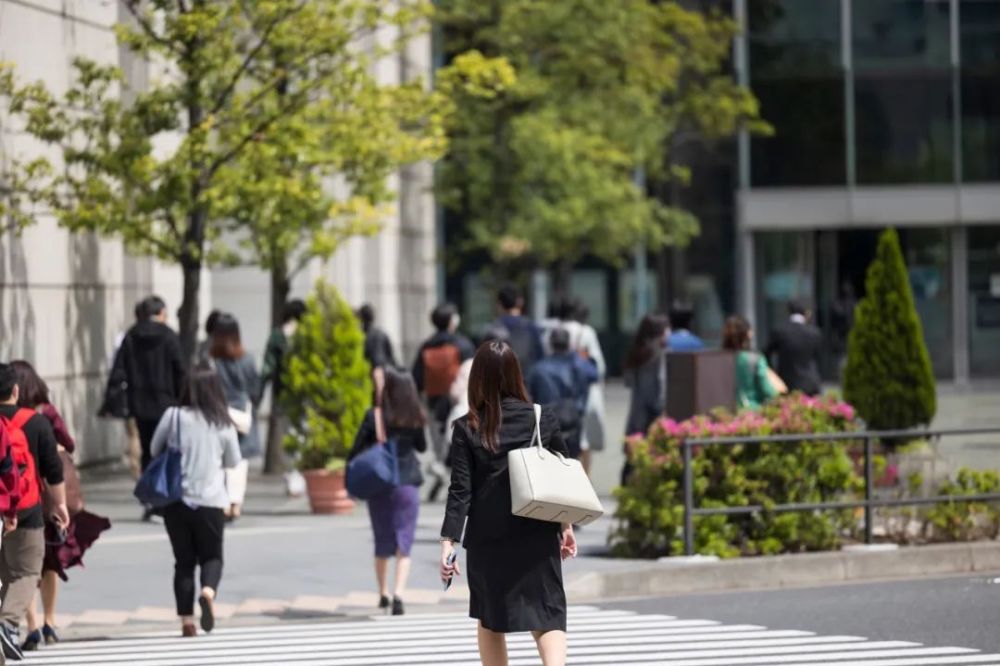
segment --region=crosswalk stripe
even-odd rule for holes
[[[479,666],[474,622],[465,615],[453,612],[395,618],[380,616],[365,620],[228,628],[194,639],[180,639],[176,633],[154,632],[109,640],[66,643],[29,654],[27,663],[42,666],[248,666],[266,663],[270,666],[383,666],[406,665]],[[871,640],[858,636],[818,635],[810,631],[773,629],[751,624],[722,624],[708,619],[681,619],[665,615],[590,607],[571,607],[568,618],[570,664],[678,666],[815,666],[822,663],[838,666],[921,666],[935,664],[1000,664],[1000,654],[982,654],[971,648],[925,646],[911,641]],[[510,666],[536,666],[539,662],[533,639],[526,633],[508,637]]]
[[[688,631],[652,628],[624,631],[615,630],[603,631],[593,630],[574,638],[574,645],[629,644],[639,639],[664,643],[675,643],[693,641],[725,643],[742,640],[777,640],[810,638],[818,641],[843,640],[843,637],[816,637],[809,632],[789,630],[779,631]],[[183,645],[178,645],[176,639],[160,639],[130,643],[116,640],[114,648],[100,642],[76,646],[70,644],[45,650],[47,655],[57,656],[60,651],[72,651],[76,659],[88,652],[99,652],[103,655],[132,653],[138,645],[150,653],[204,650],[206,646],[228,644],[240,647],[324,646],[330,644],[329,636],[284,638],[272,635],[253,640],[227,638],[222,640],[209,637]],[[448,632],[436,632],[429,638],[427,632],[403,634],[393,633],[395,642],[405,642],[409,646],[449,646],[458,643],[475,644],[474,629]],[[385,637],[359,636],[342,636],[337,638],[337,646],[362,647],[366,645],[384,645]],[[510,644],[535,644],[529,635],[511,635]]]

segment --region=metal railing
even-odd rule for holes
[[[955,502],[1000,501],[1000,493],[951,496],[899,498],[874,498],[873,443],[877,440],[904,440],[933,439],[952,436],[1000,435],[1000,427],[937,430],[908,430],[841,432],[835,433],[687,439],[681,441],[683,464],[684,521],[683,531],[685,555],[694,555],[694,517],[699,516],[750,514],[760,512],[775,513],[864,508],[865,544],[873,543],[873,509],[881,507],[913,506]],[[864,500],[784,504],[771,506],[755,505],[729,507],[701,508],[694,506],[694,485],[692,459],[692,448],[697,447],[766,444],[782,444],[797,445],[813,442],[838,442],[851,444],[863,441]]]

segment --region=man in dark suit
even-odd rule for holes
[[[822,343],[822,335],[818,328],[810,323],[811,312],[803,303],[793,300],[788,303],[789,320],[775,327],[765,353],[790,391],[800,391],[808,395],[820,394],[821,384],[818,361]]]

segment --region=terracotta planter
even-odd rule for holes
[[[332,472],[325,470],[308,470],[303,472],[306,483],[308,496],[312,513],[317,514],[345,514],[353,511],[355,504],[348,494],[346,488],[346,477],[344,469]]]

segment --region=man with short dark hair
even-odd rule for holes
[[[416,386],[425,399],[430,417],[430,429],[432,449],[435,459],[428,470],[435,479],[428,495],[430,501],[435,501],[446,480],[446,471],[444,465],[447,456],[445,427],[452,404],[451,388],[460,371],[462,364],[474,356],[475,348],[467,338],[457,333],[460,318],[457,307],[451,303],[443,303],[434,308],[430,318],[436,332],[423,343],[417,354],[412,371]]]
[[[163,413],[178,402],[185,372],[185,365],[178,335],[166,325],[167,315],[166,304],[160,297],[153,295],[145,299],[143,307],[148,318],[137,322],[126,334],[116,359],[113,374],[123,376],[127,384],[128,410],[130,415],[136,421],[141,447],[141,470],[145,470],[151,460],[150,447],[153,435]]]
[[[556,328],[551,331],[549,338],[552,354],[535,364],[527,378],[527,387],[533,401],[553,410],[559,420],[561,430],[571,456],[577,459],[581,452],[583,418],[585,413],[590,386],[598,380],[598,371],[593,361],[587,360],[571,349],[570,333],[566,329]]]
[[[393,367],[397,366],[391,342],[387,333],[375,324],[376,314],[372,305],[366,303],[359,308],[357,314],[365,334],[364,354],[373,370],[379,370],[388,366]]]
[[[45,550],[44,526],[45,522],[42,492],[46,493],[51,503],[51,519],[63,530],[69,523],[63,479],[63,468],[52,426],[46,417],[34,410],[18,407],[20,391],[15,370],[10,364],[0,362],[0,420],[10,441],[12,456],[21,473],[21,497],[16,520],[4,526],[5,533],[0,550],[0,582],[2,586],[0,610],[0,646],[6,658],[17,661],[24,660],[18,636],[18,626],[28,607],[34,600],[35,591],[41,575]]]
[[[668,350],[678,352],[689,352],[703,350],[705,346],[702,340],[690,330],[694,315],[694,309],[689,305],[682,302],[676,302],[670,310],[669,315],[671,329],[668,338]]]
[[[530,372],[532,366],[543,358],[545,354],[541,331],[539,327],[528,317],[523,316],[524,299],[516,287],[507,284],[499,290],[497,300],[499,314],[496,324],[506,332],[506,340],[511,346],[518,358],[525,376]]]
[[[818,395],[821,390],[821,381],[819,369],[819,357],[822,346],[822,335],[818,328],[810,323],[811,313],[805,304],[795,299],[788,303],[789,320],[775,327],[765,353],[790,391],[800,391],[808,395]]]

